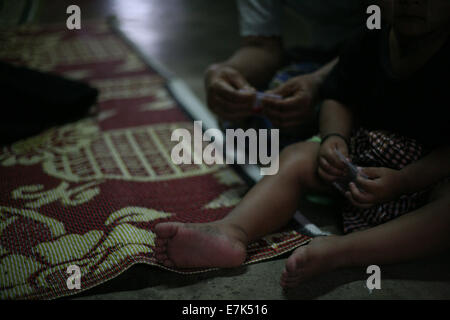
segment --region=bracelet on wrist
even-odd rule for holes
[[[348,138],[341,134],[337,133],[330,133],[325,135],[321,138],[321,145],[329,138],[334,136],[339,137],[344,140],[348,147],[350,145],[349,140]]]

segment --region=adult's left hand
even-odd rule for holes
[[[276,94],[282,96],[281,100],[274,99],[268,97],[263,99],[261,104],[263,110],[263,114],[267,116],[275,126],[280,129],[286,129],[302,125],[306,121],[310,120],[314,112],[314,100],[315,100],[319,85],[319,81],[318,77],[312,74],[303,75],[292,78],[283,84],[272,90],[267,91],[267,93]]]

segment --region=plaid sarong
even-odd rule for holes
[[[359,128],[354,133],[351,138],[349,151],[352,162],[361,167],[387,167],[393,169],[399,170],[423,157],[427,152],[422,144],[415,140],[397,134],[384,131],[370,131],[363,128]],[[428,188],[411,194],[406,194],[395,200],[377,205],[367,209],[358,208],[349,203],[344,206],[343,211],[343,225],[345,233],[361,230],[381,224],[393,219],[406,213],[413,211],[426,204],[432,185]]]

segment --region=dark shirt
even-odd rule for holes
[[[351,41],[346,49],[342,54],[338,63],[327,78],[321,90],[322,98],[337,100],[351,109],[360,125],[370,130],[385,130],[398,133],[417,140],[431,148],[450,143],[450,123],[448,113],[450,106],[450,88],[448,78],[450,74],[450,40],[419,70],[407,78],[397,78],[392,74],[389,51],[388,30],[387,26],[383,30],[366,32]]]

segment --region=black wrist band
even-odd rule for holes
[[[322,145],[329,137],[336,136],[341,138],[346,142],[347,146],[349,146],[349,142],[348,137],[347,139],[344,135],[337,133],[328,133],[330,134],[326,134],[321,140],[320,144]]]

